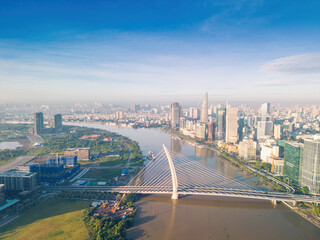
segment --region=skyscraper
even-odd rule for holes
[[[179,104],[179,103],[176,102],[171,104],[171,128],[178,128],[180,126],[180,122],[181,108]]]
[[[229,105],[227,105],[226,114],[226,134],[225,141],[229,143],[236,143],[238,140],[238,118],[237,113],[238,115],[238,110],[237,108],[233,108]]]
[[[203,123],[207,124],[208,120],[208,96],[207,91],[204,95],[204,98],[202,103],[201,104],[201,111],[200,122]]]
[[[300,185],[302,187],[306,186],[308,187],[310,192],[315,194],[319,194],[320,192],[320,180],[319,182],[320,176],[320,135],[315,135],[313,139],[305,139],[304,144],[303,156],[301,164],[301,168]]]
[[[274,134],[273,132],[274,136],[274,139],[278,140],[281,139],[282,131],[282,126],[279,124],[275,124],[274,127]]]
[[[262,103],[261,110],[261,121],[266,121],[270,114],[270,103],[264,103],[263,105]]]
[[[54,117],[54,126],[53,126],[55,130],[61,130],[62,128],[62,115],[60,114],[55,114]]]
[[[190,107],[189,114],[190,117],[196,119],[198,119],[200,114],[199,113],[199,109],[194,107]]]
[[[215,140],[215,123],[211,122],[209,122],[208,125],[208,132],[207,136],[208,134],[208,139],[211,140]]]
[[[140,110],[140,105],[135,104],[131,104],[130,107],[130,111],[134,112],[138,112],[136,111]]]
[[[288,177],[292,180],[293,180],[297,183],[299,182],[300,170],[300,165],[301,159],[303,156],[303,144],[300,143],[286,142],[284,146],[284,165],[283,172],[284,176]]]
[[[216,139],[219,140],[224,140],[225,138],[226,120],[226,109],[224,108],[217,108],[216,117]]]
[[[37,112],[39,113],[34,113],[34,134],[38,135],[39,134],[43,131],[44,127],[43,113],[41,112]]]
[[[261,107],[261,121],[258,121],[257,124],[257,137],[258,139],[262,139],[272,136],[273,125],[273,121],[269,121],[270,117],[270,103],[263,103]]]
[[[244,118],[242,117],[238,119],[238,131],[237,129],[238,133],[238,140],[241,141],[243,140],[243,136],[244,124],[245,126],[244,122]]]
[[[271,136],[272,136],[272,132],[273,124],[271,121],[258,121],[257,124],[257,138],[258,140],[267,138]]]

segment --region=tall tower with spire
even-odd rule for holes
[[[201,109],[200,122],[203,123],[207,124],[208,122],[208,94],[209,93],[205,92],[203,102],[201,104]]]

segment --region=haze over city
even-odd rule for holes
[[[0,0],[0,240],[46,239],[91,240],[170,240],[242,239],[251,240],[320,240],[320,0],[98,0],[91,1],[81,0]]]
[[[23,1],[18,4],[13,1],[2,1],[0,8],[0,102],[19,103],[56,103],[98,101],[110,103],[169,103],[176,100],[184,104],[198,104],[201,100],[201,95],[205,90],[211,94],[210,101],[219,102],[252,102],[260,104],[266,101],[278,103],[319,103],[320,55],[320,34],[319,1],[160,1],[98,1],[94,4],[84,1],[65,1],[62,8],[60,1]]]

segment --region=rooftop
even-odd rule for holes
[[[304,144],[296,142],[290,142],[286,141],[286,143],[292,146],[297,147],[304,147]]]
[[[70,151],[79,150],[90,150],[90,148],[67,148],[66,151]]]
[[[0,173],[0,177],[27,177],[35,175],[37,173],[27,172],[12,170],[10,170],[3,173]]]

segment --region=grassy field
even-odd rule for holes
[[[101,157],[93,160],[83,161],[78,161],[81,165],[92,164],[99,164],[101,166],[124,166],[126,164],[127,160],[127,157],[124,161],[119,155],[119,157],[115,156],[107,156],[105,157]]]
[[[0,239],[13,239],[18,240],[33,239],[71,239],[82,240],[89,239],[88,233],[84,224],[81,218],[81,214],[84,209],[88,207],[91,201],[54,199],[50,199],[50,200],[31,210],[0,229]]]
[[[121,175],[122,169],[91,169],[81,178],[93,178],[97,180],[98,181],[107,181],[112,178],[113,178]]]

